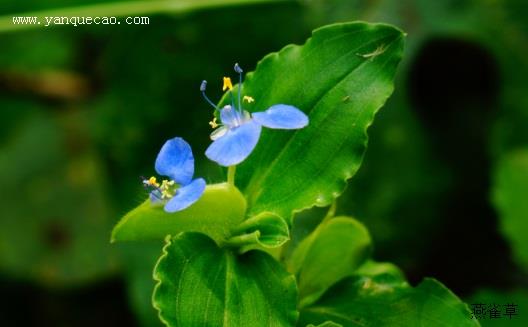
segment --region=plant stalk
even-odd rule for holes
[[[235,186],[235,177],[236,167],[234,164],[233,166],[229,166],[228,169],[227,182],[232,185]]]

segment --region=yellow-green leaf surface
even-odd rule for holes
[[[120,222],[116,225],[112,233],[112,241],[146,240],[151,239],[163,239],[167,235],[175,235],[184,231],[191,231],[204,233],[220,243],[229,236],[231,228],[238,225],[244,218],[246,210],[246,201],[236,187],[226,183],[207,185],[205,192],[197,202],[185,210],[173,213],[165,212],[162,205],[151,204],[151,200],[147,200],[124,216]]]
[[[390,25],[359,23],[331,24],[314,31],[312,36],[303,46],[289,45],[277,53],[272,53],[259,62],[255,72],[248,74],[243,86],[243,94],[254,97],[255,102],[244,106],[250,112],[262,111],[274,104],[282,103],[296,106],[309,116],[309,125],[301,130],[291,131],[263,129],[259,143],[249,158],[237,168],[236,183],[246,196],[250,212],[255,214],[264,211],[273,211],[290,222],[292,212],[316,205],[323,206],[328,205],[344,191],[346,180],[354,175],[360,164],[367,145],[367,127],[373,122],[374,116],[393,91],[393,79],[403,51],[404,33]],[[221,104],[226,104],[231,100],[227,95]]]
[[[302,306],[317,299],[325,290],[343,278],[353,274],[355,270],[367,260],[371,252],[371,240],[367,230],[362,224],[352,218],[344,217],[336,217],[321,224],[306,238],[302,241],[294,251],[288,262],[288,269],[297,275],[300,295],[300,305]]]
[[[518,262],[528,270],[528,163],[528,149],[523,149],[512,152],[505,156],[500,162],[498,166],[495,178],[494,193],[494,202],[500,215],[500,221],[501,231],[510,242],[515,256]]]
[[[158,309],[161,320],[168,326],[229,326],[246,327],[294,326],[298,316],[296,305],[297,294],[294,276],[285,271],[283,267],[266,253],[259,251],[253,251],[237,256],[227,249],[220,248],[205,235],[196,233],[184,233],[168,239],[162,255],[154,271],[154,277],[158,282],[153,295],[153,306]]]

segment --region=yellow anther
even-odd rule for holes
[[[172,198],[174,196],[170,193],[168,192],[170,191],[164,190],[163,189],[161,196],[162,194],[162,199],[168,198]]]
[[[167,179],[163,180],[159,189],[161,191],[161,195],[162,199],[172,198],[173,196],[174,191],[170,188],[176,183],[172,180],[165,180]]]
[[[160,183],[157,183],[156,177],[153,176],[149,178],[148,183],[149,185],[157,187],[161,186],[158,184]]]
[[[170,186],[174,185],[175,182],[172,180],[168,181],[170,180],[163,180],[161,185],[160,188],[162,190],[168,190]]]
[[[249,96],[244,96],[243,99],[243,101],[248,101],[246,102],[251,103],[255,101],[253,97]]]
[[[218,127],[219,125],[218,123],[217,125],[217,121],[216,117],[214,118],[213,119],[213,120],[209,122],[209,125],[212,126],[210,127],[214,129]]]
[[[231,90],[233,89],[232,83],[230,78],[228,77],[223,77],[223,86],[222,90],[225,91],[228,89]]]

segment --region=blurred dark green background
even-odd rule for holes
[[[337,212],[355,216],[368,226],[376,244],[375,259],[394,262],[402,267],[413,284],[428,275],[439,279],[468,302],[492,300],[525,303],[528,296],[528,265],[501,226],[501,215],[492,200],[497,165],[511,152],[528,146],[528,5],[527,1],[383,0],[313,0],[225,6],[192,11],[148,13],[150,25],[120,25],[58,26],[10,31],[9,19],[30,11],[43,10],[60,15],[64,7],[103,3],[99,0],[4,1],[0,9],[0,91],[0,209],[0,326],[159,326],[150,304],[151,271],[161,244],[109,245],[110,230],[122,214],[146,198],[138,176],[152,174],[154,157],[165,140],[178,134],[193,144],[198,174],[210,182],[220,181],[223,173],[203,155],[209,140],[211,112],[197,90],[202,79],[208,79],[212,99],[221,97],[221,77],[231,73],[234,61],[250,72],[261,57],[290,43],[303,43],[313,28],[329,23],[356,20],[396,24],[408,34],[405,56],[398,73],[395,92],[369,129],[369,147],[362,167],[338,202]],[[528,306],[513,323],[528,320]],[[522,212],[526,234],[528,239],[528,212]]]

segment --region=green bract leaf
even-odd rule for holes
[[[289,270],[298,276],[298,280],[301,306],[314,301],[328,288],[346,276],[352,275],[357,268],[364,263],[371,253],[371,240],[367,230],[362,224],[355,220],[347,217],[337,217],[323,223],[312,233],[300,243],[291,256],[288,263]]]
[[[230,233],[231,228],[238,225],[243,219],[246,211],[246,201],[237,188],[225,183],[219,184],[207,185],[205,192],[197,202],[185,210],[173,213],[164,212],[163,206],[151,204],[151,200],[147,200],[124,216],[120,222],[116,225],[112,233],[112,241],[144,240],[151,239],[162,239],[167,235],[175,235],[184,231],[200,232],[206,234],[218,242],[222,242]]]
[[[380,275],[373,277],[356,276],[348,278],[337,284],[326,292],[315,304],[302,309],[299,324],[303,326],[308,323],[320,323],[330,320],[346,326],[406,327],[423,326],[433,327],[437,326],[448,327],[455,326],[459,327],[474,326],[480,326],[477,321],[471,319],[471,315],[467,306],[451,292],[441,284],[433,279],[425,279],[417,288],[412,288],[405,282],[390,275]]]
[[[282,218],[272,213],[264,212],[244,221],[232,231],[232,237],[226,242],[235,245],[244,246],[244,250],[261,247],[266,248],[275,248],[279,247],[289,240],[289,230],[287,225]]]
[[[292,212],[316,205],[323,206],[330,204],[344,190],[346,182],[357,170],[361,162],[367,141],[366,129],[371,124],[378,109],[382,106],[393,90],[393,78],[403,50],[403,32],[389,25],[360,23],[347,23],[327,26],[313,31],[313,37],[302,46],[289,45],[279,52],[268,55],[259,63],[254,73],[248,74],[243,86],[243,94],[253,96],[255,103],[245,105],[245,109],[252,112],[265,110],[272,105],[280,103],[296,106],[309,116],[309,125],[301,130],[283,131],[264,129],[255,151],[237,169],[236,183],[246,196],[250,213],[273,211],[290,222]],[[230,103],[230,97],[225,96],[222,105]]]
[[[497,208],[500,214],[500,223],[502,232],[510,242],[515,255],[518,261],[528,270],[528,201],[526,201],[528,190],[528,150],[525,149],[513,152],[503,158],[498,167],[495,180],[494,201]]]
[[[252,251],[238,257],[228,250],[220,248],[210,239],[204,235],[196,233],[183,233],[176,237],[168,238],[163,254],[154,270],[154,277],[158,282],[153,294],[153,304],[159,311],[160,318],[168,326],[248,326],[252,327],[265,326],[294,326],[298,315],[296,308],[297,293],[294,277],[286,272],[277,262],[264,252]]]

